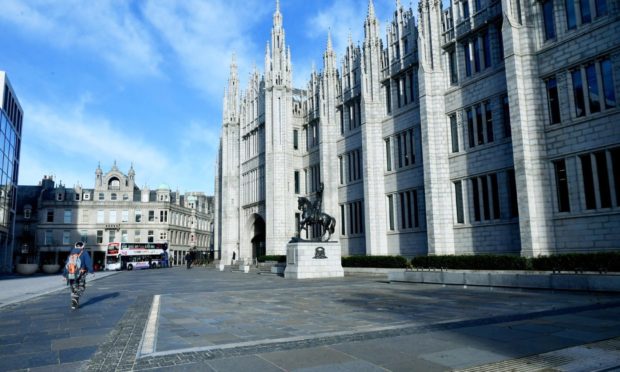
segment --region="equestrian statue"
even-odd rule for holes
[[[336,223],[335,218],[321,211],[322,199],[323,183],[321,183],[314,203],[305,197],[298,197],[298,209],[302,211],[299,223],[299,231],[304,230],[308,231],[308,227],[320,226],[321,236],[315,237],[309,240],[316,241],[328,241],[335,230],[335,225]]]

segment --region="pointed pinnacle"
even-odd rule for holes
[[[368,9],[368,18],[375,18],[375,12],[373,0],[369,0]]]

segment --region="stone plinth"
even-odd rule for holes
[[[291,242],[287,244],[287,264],[284,273],[284,278],[300,279],[321,278],[344,277],[344,271],[341,264],[341,248],[339,242]]]

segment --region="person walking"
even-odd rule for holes
[[[187,252],[185,256],[186,264],[186,268],[189,269],[191,268],[192,262],[192,254],[191,256],[190,252]]]
[[[75,244],[68,257],[63,271],[63,275],[66,279],[67,283],[71,290],[71,308],[74,310],[79,307],[79,300],[85,289],[87,272],[94,275],[92,261],[89,254],[85,249],[85,244],[81,241],[75,242]]]

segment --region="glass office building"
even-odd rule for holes
[[[0,192],[0,272],[9,272],[13,271],[14,227],[15,223],[16,189],[18,182],[18,176],[23,116],[23,111],[5,72],[0,71]]]

